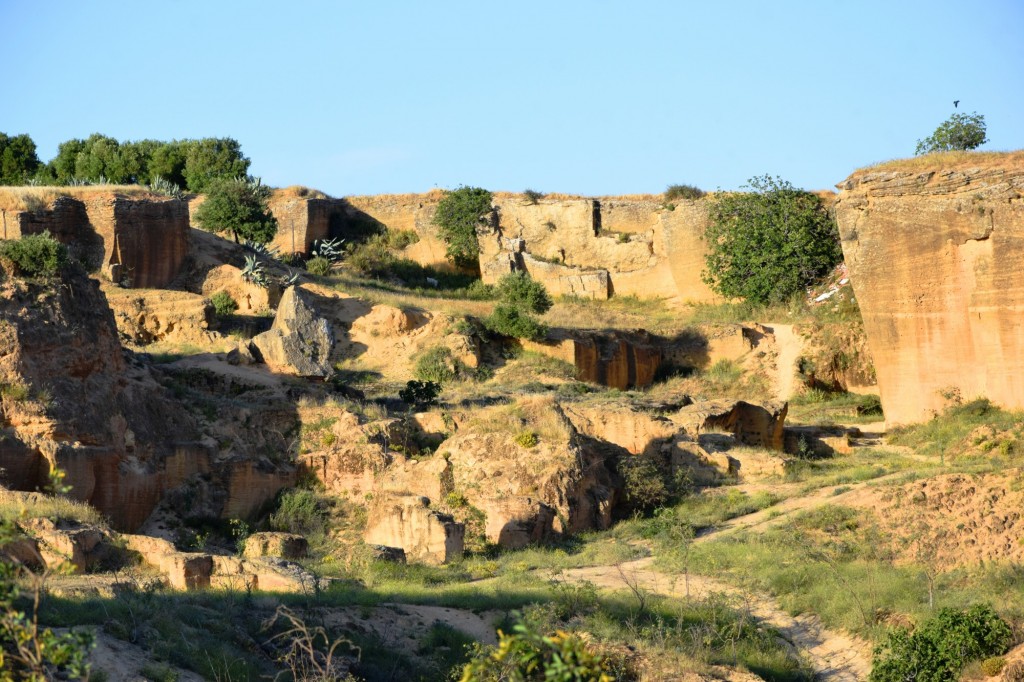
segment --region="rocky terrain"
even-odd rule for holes
[[[337,199],[303,188],[278,189],[268,202],[279,223],[275,255],[190,227],[200,197],[167,198],[136,189],[68,188],[29,206],[2,195],[4,240],[49,232],[73,256],[57,275],[28,277],[0,258],[0,516],[13,535],[0,550],[6,562],[45,578],[39,616],[51,626],[96,634],[92,665],[106,679],[256,679],[284,672],[301,680],[295,651],[312,641],[320,679],[447,679],[504,632],[569,632],[619,680],[867,680],[876,646],[897,626],[923,624],[936,608],[1002,599],[996,608],[1017,630],[1024,622],[1024,596],[1019,582],[1021,475],[1020,383],[1013,251],[1023,185],[1013,157],[974,166],[866,169],[846,180],[835,203],[847,263],[798,310],[772,310],[773,319],[734,318],[702,280],[704,200],[499,194],[479,230],[481,283],[524,270],[556,297],[540,341],[516,340],[488,331],[482,321],[496,304],[444,280],[465,275],[448,266],[433,217],[441,193]],[[302,259],[328,238],[364,243],[369,233],[416,233],[390,249],[427,271],[434,284],[364,274],[342,259],[321,276],[304,271]],[[408,397],[416,380],[437,381],[435,396]]]

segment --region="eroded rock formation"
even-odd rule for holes
[[[908,170],[879,168],[859,171],[839,185],[841,192],[835,206],[845,258],[860,307],[887,422],[896,424],[923,421],[949,404],[949,397],[973,398],[981,395],[1009,408],[1024,408],[1024,337],[1021,333],[1021,308],[1024,304],[1024,274],[1018,262],[1024,250],[1024,168],[1019,155],[976,160],[969,156],[950,167],[942,167],[940,155],[934,166]]]

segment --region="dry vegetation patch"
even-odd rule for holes
[[[992,562],[1021,562],[1024,558],[1024,475],[1020,469],[1011,472],[988,474],[945,474],[895,487],[871,488],[847,501],[857,507],[874,510],[877,522],[889,542],[898,563],[926,563],[944,571]]]

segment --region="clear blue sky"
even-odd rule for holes
[[[531,189],[596,194],[659,192],[673,182],[733,190],[752,176],[770,172],[808,189],[831,187],[860,165],[913,154],[914,144],[950,115],[956,98],[962,111],[985,114],[990,140],[985,149],[1024,148],[1024,4],[1021,0],[805,2],[564,1],[474,2],[363,0],[359,2],[97,1],[0,0],[0,62],[3,66],[0,132],[31,134],[44,161],[54,157],[59,141],[100,132],[122,140],[234,136],[252,161],[251,172],[273,185],[305,184],[336,195],[418,191],[469,184],[496,190]]]

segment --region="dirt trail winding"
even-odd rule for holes
[[[816,679],[837,682],[854,682],[867,679],[870,669],[869,647],[866,643],[851,636],[827,630],[815,616],[804,614],[794,617],[781,610],[772,600],[748,593],[709,577],[690,575],[688,579],[683,576],[668,576],[652,569],[653,557],[647,557],[615,566],[602,566],[567,570],[561,576],[574,580],[587,580],[599,587],[610,589],[640,589],[663,596],[700,598],[713,594],[723,594],[741,603],[757,620],[774,628],[802,654],[806,656],[816,673]]]

